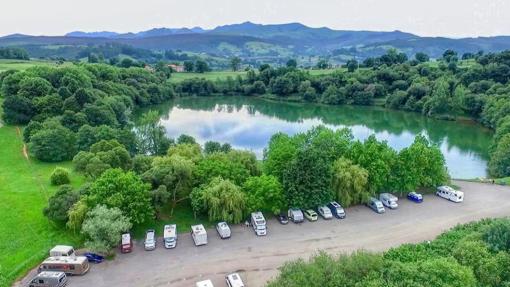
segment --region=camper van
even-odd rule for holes
[[[258,212],[255,212],[251,213],[251,223],[254,230],[257,236],[264,236],[267,234],[266,221],[261,211]]]
[[[464,193],[460,191],[458,191],[448,186],[440,186],[437,188],[436,195],[437,195],[441,197],[457,203],[462,202],[464,197]]]
[[[165,225],[164,228],[163,237],[164,247],[168,249],[175,248],[176,246],[177,241],[176,224],[168,224],[170,225]]]
[[[196,287],[214,287],[214,286],[211,280],[203,280],[205,281],[200,281],[196,283]]]
[[[144,248],[146,251],[150,251],[155,250],[156,246],[155,230],[151,229],[150,229],[146,231],[146,233],[144,243]]]
[[[72,257],[76,256],[75,253],[74,249],[72,246],[62,245],[57,245],[49,251],[49,256],[52,257],[68,256]]]
[[[385,211],[384,207],[381,201],[373,197],[371,197],[366,205],[376,212],[381,214],[382,213],[386,212]]]
[[[59,272],[45,271],[38,274],[32,279],[28,285],[28,287],[61,287],[66,286],[68,279],[65,273],[63,272]]]
[[[228,287],[245,287],[245,286],[239,274],[237,273],[233,273],[226,276],[225,279]]]
[[[50,271],[63,272],[69,275],[82,275],[88,272],[90,266],[88,261],[86,257],[82,256],[71,257],[67,256],[62,256],[58,257],[50,257],[43,261],[39,267],[38,272]]]
[[[133,246],[130,233],[125,233],[121,235],[121,244],[120,249],[121,253],[128,253],[132,252],[132,246]]]
[[[292,222],[296,223],[300,223],[304,221],[304,217],[303,212],[299,209],[292,208],[288,210],[288,217]]]
[[[203,225],[201,224],[199,225],[195,225],[191,226],[191,234],[194,242],[196,246],[205,245],[208,243],[207,234],[207,233]]]
[[[397,205],[398,198],[395,196],[389,193],[381,193],[379,197],[379,199],[383,204],[385,206],[391,209],[395,209],[398,208],[398,203]]]
[[[216,229],[221,239],[226,239],[231,237],[231,230],[227,223],[225,222],[220,222],[216,225]]]
[[[339,219],[342,219],[346,217],[346,215],[345,211],[342,206],[338,203],[334,201],[328,204],[328,206],[330,209],[333,215],[334,216]]]

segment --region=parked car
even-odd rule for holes
[[[164,226],[163,233],[163,239],[164,247],[167,249],[171,249],[176,247],[177,241],[177,228],[176,224],[168,224]]]
[[[339,219],[342,219],[346,217],[346,214],[344,208],[338,203],[334,201],[328,204],[328,206],[330,209],[333,215],[334,216]]]
[[[146,231],[146,234],[144,242],[144,247],[146,251],[150,251],[155,249],[156,247],[155,230],[151,229],[150,229]]]
[[[311,209],[308,209],[303,212],[305,217],[310,221],[316,221],[318,220],[318,216],[316,212]]]
[[[441,197],[457,203],[458,203],[462,202],[464,197],[464,193],[460,191],[458,191],[448,186],[440,186],[437,188],[436,195],[437,195]]]
[[[68,278],[64,272],[45,271],[38,274],[34,277],[32,279],[28,285],[28,287],[63,287],[67,285]]]
[[[417,203],[419,203],[423,202],[423,198],[422,194],[420,194],[416,192],[410,192],[407,196],[408,199]]]
[[[245,286],[239,274],[237,273],[233,273],[226,276],[225,279],[228,286],[229,287],[245,287]]]
[[[325,206],[319,206],[317,210],[320,215],[325,219],[328,220],[328,219],[332,219],[333,217],[332,213],[329,207]]]
[[[382,193],[379,195],[379,199],[383,204],[383,205],[391,209],[397,209],[398,207],[398,202],[397,204],[398,198],[392,194],[388,193]]]
[[[226,239],[231,237],[231,230],[227,223],[225,222],[220,222],[216,225],[216,229],[221,239]]]
[[[295,223],[300,223],[304,221],[304,217],[303,213],[300,209],[292,208],[288,210],[288,219]]]
[[[368,208],[369,207],[376,212],[380,214],[385,212],[385,211],[384,207],[381,201],[373,197],[372,196],[367,204]]]
[[[125,233],[121,235],[121,244],[120,249],[121,253],[127,253],[132,252],[132,247],[133,245],[130,233]]]
[[[98,264],[104,261],[104,257],[98,254],[90,252],[85,252],[84,255],[88,260],[89,262]]]
[[[288,224],[289,221],[287,215],[286,215],[282,213],[281,213],[276,216],[278,221],[282,224],[284,225]]]
[[[205,280],[197,282],[196,283],[196,287],[214,287],[214,286],[211,280]]]

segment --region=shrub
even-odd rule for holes
[[[70,183],[69,171],[67,169],[60,167],[56,167],[52,173],[50,179],[52,185],[60,186],[61,185]]]
[[[73,190],[73,187],[69,185],[62,185],[53,196],[49,198],[47,207],[43,209],[43,214],[52,220],[59,222],[63,222],[67,221],[68,217],[68,210],[80,199],[80,195],[78,191]]]

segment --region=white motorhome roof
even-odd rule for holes
[[[214,286],[211,280],[203,280],[205,281],[201,281],[196,283],[196,287],[214,287]]]
[[[218,225],[219,228],[224,230],[229,229],[229,227],[227,223],[225,222],[219,222]]]
[[[226,276],[229,281],[231,286],[234,287],[244,287],[244,284],[239,274],[237,273],[233,273]]]
[[[58,278],[66,274],[63,272],[48,271],[44,271],[40,273],[36,276],[39,277],[49,278],[53,277]]]
[[[67,253],[75,248],[71,247],[73,246],[61,245],[56,245],[55,247],[50,250],[50,253],[54,252],[63,253]]]
[[[172,237],[176,237],[176,226],[175,224],[171,224],[169,225],[165,225],[164,228],[164,238]]]
[[[129,244],[130,244],[131,238],[129,233],[124,233],[126,234],[122,234],[121,239],[121,241],[122,245]]]
[[[60,256],[58,257],[48,257],[43,263],[47,264],[50,263],[76,263],[81,264],[89,260],[84,256],[71,257],[67,256]]]
[[[199,225],[195,225],[191,226],[192,232],[197,235],[206,234],[206,231],[203,225],[201,224]]]

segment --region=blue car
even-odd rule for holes
[[[410,192],[407,196],[408,199],[417,203],[419,203],[423,202],[423,196],[421,194],[414,192]]]
[[[94,263],[101,263],[104,259],[104,257],[100,255],[94,253],[88,252],[83,255],[88,259],[89,262]]]

